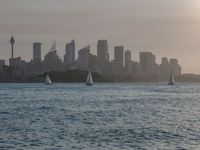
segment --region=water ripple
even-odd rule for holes
[[[46,86],[43,84],[0,84],[0,150],[15,149],[59,150],[74,149],[136,149],[140,150],[157,149],[167,149],[188,150],[192,149],[196,150],[200,149],[200,96],[200,85],[186,85],[182,84],[172,87],[161,84],[97,84],[92,87],[87,87],[83,84],[55,84],[51,86]]]

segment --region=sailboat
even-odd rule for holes
[[[171,72],[170,80],[168,84],[168,85],[172,86],[175,85],[174,76],[173,77],[173,72]]]
[[[93,81],[91,72],[89,72],[87,77],[86,84],[88,86],[92,86],[93,85]]]
[[[46,77],[45,84],[48,85],[52,84],[52,82],[48,74]]]

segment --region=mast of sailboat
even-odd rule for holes
[[[47,73],[46,80],[46,84],[52,84],[52,82],[48,74]]]
[[[173,73],[173,71],[171,71],[170,82],[169,80],[169,85],[174,85],[175,83]]]
[[[91,72],[88,72],[86,83],[86,85],[93,85],[93,81]]]

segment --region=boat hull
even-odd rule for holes
[[[44,83],[47,85],[52,85],[52,83]]]
[[[86,83],[86,86],[92,86],[94,85],[90,83]]]
[[[169,86],[174,86],[176,84],[174,83],[168,83]]]

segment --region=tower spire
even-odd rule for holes
[[[15,40],[12,32],[12,35],[10,39],[11,49],[11,57],[13,60],[14,56],[14,46]]]

